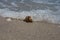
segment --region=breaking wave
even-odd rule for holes
[[[7,9],[0,9],[0,16],[6,17],[10,17],[14,18],[23,19],[27,16],[32,16],[33,21],[46,21],[51,23],[55,23],[60,24],[60,17],[59,19],[60,15],[58,14],[56,15],[57,12],[53,12],[53,11],[46,9],[48,10],[36,10],[26,11],[14,12],[16,11],[11,11]]]

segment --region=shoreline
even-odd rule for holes
[[[22,20],[24,19],[20,19],[9,17],[4,17],[0,16],[0,20],[4,20],[4,21],[8,22],[7,19],[11,19],[11,21],[10,22],[15,21],[19,22],[18,21],[25,23],[27,23]],[[60,24],[52,23],[50,23],[46,21],[34,21],[31,23],[43,23],[55,25],[60,25]]]
[[[10,21],[14,21],[14,20],[18,21],[22,21],[25,22],[23,21],[24,19],[15,18],[9,17],[4,17],[0,16],[1,17],[5,19],[5,20],[10,19],[12,20]],[[35,22],[39,22],[51,24],[56,25],[60,25],[59,23],[53,23],[45,21],[33,21],[33,24]]]

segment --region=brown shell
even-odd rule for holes
[[[33,22],[31,16],[26,16],[24,20],[22,21],[29,22]]]

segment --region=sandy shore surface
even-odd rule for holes
[[[49,23],[43,22],[36,22],[30,23],[26,23],[22,21],[18,20],[6,21],[6,18],[0,17],[0,40],[60,40],[60,25],[57,25]]]

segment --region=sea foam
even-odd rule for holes
[[[14,18],[23,19],[27,16],[31,16],[34,22],[35,21],[46,21],[52,23],[60,24],[60,17],[59,19],[60,15],[55,15],[55,14],[60,12],[60,11],[54,12],[50,10],[46,9],[47,10],[37,10],[25,11],[15,12],[17,11],[11,11],[7,9],[0,9],[0,16],[6,17],[10,17]]]

